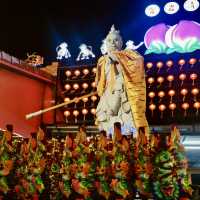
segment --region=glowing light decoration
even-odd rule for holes
[[[167,68],[168,67],[167,71],[171,70],[170,69],[173,65],[173,61],[172,60],[168,60],[166,63]]]
[[[92,70],[93,73],[96,74],[97,68],[95,66]]]
[[[160,11],[160,7],[159,6],[155,4],[150,4],[152,5],[147,6],[145,10],[145,14],[149,17],[154,17],[158,15]]]
[[[171,111],[171,116],[174,117],[174,111],[176,108],[176,104],[175,103],[171,103],[169,104],[169,108]]]
[[[193,88],[191,92],[192,93],[194,97],[194,101],[198,101],[197,100],[196,96],[199,94],[199,89],[197,88]]]
[[[183,102],[182,107],[184,110],[184,117],[188,116],[187,115],[187,111],[189,107],[189,104],[188,103],[184,103]]]
[[[163,91],[159,91],[158,93],[159,99],[160,97],[159,101],[160,103],[165,95],[165,92]]]
[[[163,104],[159,105],[159,110],[161,111],[161,115],[160,117],[162,120],[163,116],[163,113],[166,108],[167,107]]]
[[[68,123],[68,118],[71,114],[70,111],[66,110],[64,113],[64,115],[66,119],[66,123]]]
[[[84,115],[84,119],[83,119],[85,122],[85,118],[88,113],[88,111],[85,107],[83,110],[82,108],[82,114]]]
[[[97,96],[93,95],[92,97],[91,95],[92,105],[92,107],[97,99]]]
[[[200,102],[195,102],[193,105],[194,108],[196,108],[196,116],[198,116],[200,106]]]
[[[190,79],[192,80],[192,84],[194,87],[195,82],[193,82],[197,79],[198,75],[196,73],[192,73],[190,76]]]
[[[173,75],[169,75],[168,74],[167,79],[169,82],[169,87],[173,86],[172,85],[172,81],[174,81],[174,76]]]
[[[169,90],[168,94],[170,97],[170,102],[171,104],[173,100],[173,96],[175,95],[175,90]]]
[[[87,91],[85,90],[89,87],[88,83],[84,83],[83,82],[82,87],[84,90],[85,93]]]
[[[183,84],[185,79],[186,79],[186,74],[183,73],[179,75],[179,79],[181,80],[181,88]]]
[[[197,59],[196,58],[191,58],[189,61],[190,66],[191,64],[191,68],[195,67],[194,66],[195,63],[196,65]]]
[[[163,66],[163,62],[159,61],[159,63],[158,61],[156,65],[158,69],[158,73],[157,71],[158,74]]]
[[[64,86],[67,91],[69,91],[71,89],[71,85],[69,84],[65,84],[65,86]]]
[[[75,123],[77,123],[77,116],[79,115],[79,111],[78,110],[74,110],[73,113],[73,114],[75,117]]]
[[[69,70],[68,69],[65,73],[65,74],[67,77],[68,79],[72,74],[73,73]]]
[[[74,85],[73,83],[73,89],[78,90],[79,88],[79,84],[75,83]]]
[[[149,77],[148,79],[149,87],[150,88],[152,84],[153,82],[154,84],[155,80],[153,77]]]
[[[93,108],[89,111],[94,115],[96,114],[96,110],[97,109]]]
[[[96,82],[95,81],[91,83],[91,85],[94,91],[96,87]]]
[[[151,100],[150,104],[154,103],[153,102],[153,98],[155,97],[155,92],[149,92],[148,96],[149,96]]]
[[[83,73],[85,76],[89,74],[89,70],[87,69],[83,69]]]
[[[182,96],[183,94],[183,103],[185,100],[185,98],[188,93],[188,90],[184,88],[183,88],[180,93],[181,93]]]
[[[130,40],[129,39],[126,43],[126,48],[124,49],[131,50],[136,50],[141,47],[144,43],[145,42],[141,42],[137,45],[135,45],[134,41]]]
[[[164,81],[164,78],[161,76],[160,75],[157,79],[158,84],[159,82],[159,88]]]
[[[181,71],[185,63],[186,63],[184,59],[180,59],[178,63],[180,66],[179,70],[180,68],[180,72]]]
[[[84,109],[87,102],[88,102],[88,98],[86,97],[85,96],[82,100],[84,103]]]
[[[71,57],[71,55],[68,49],[68,44],[65,42],[62,43],[58,46],[56,47],[57,57],[58,60],[62,60],[63,58],[67,59]]]
[[[156,108],[156,105],[155,104],[151,104],[150,103],[149,108],[151,110],[151,114],[153,118],[153,113]]]
[[[100,48],[102,55],[103,55],[107,54],[107,50],[105,42],[105,39],[104,41],[103,39],[102,44]]]
[[[169,2],[165,4],[164,9],[165,13],[170,14],[174,14],[178,12],[179,10],[179,4],[176,2]]]
[[[74,73],[77,78],[81,73],[79,70],[75,70]]]
[[[82,44],[79,46],[80,52],[76,60],[78,61],[83,60],[87,60],[91,58],[91,57],[94,58],[95,56],[93,52],[92,51],[92,47],[90,46],[85,45],[87,44]]]
[[[67,96],[64,100],[64,102],[69,102],[70,100],[69,96],[68,98]],[[68,107],[68,105],[65,105],[65,107]]]
[[[153,63],[152,62],[148,62],[146,65],[147,69],[148,67],[147,74],[153,66]]]
[[[198,9],[200,4],[198,0],[186,0],[184,4],[184,8],[186,11],[190,11],[190,12],[194,11]]]

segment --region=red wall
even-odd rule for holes
[[[30,133],[36,131],[41,122],[48,123],[48,124],[53,123],[53,112],[49,112],[41,116],[35,117],[29,120],[25,120],[25,115],[39,110],[52,105],[51,101],[53,100],[52,94],[52,90],[53,84],[49,84],[43,81],[14,71],[0,67],[0,128],[4,129],[6,124],[14,124],[14,132],[19,133],[24,136],[28,137]]]

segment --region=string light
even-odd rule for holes
[[[153,118],[153,113],[156,108],[156,105],[155,104],[151,104],[150,103],[149,108],[151,110],[151,114]]]
[[[187,111],[189,107],[189,104],[188,103],[184,103],[183,102],[182,107],[184,110],[184,117],[188,116],[187,115]]]
[[[182,96],[183,94],[183,103],[185,100],[185,96],[187,95],[188,91],[186,88],[183,88],[180,93],[181,93]]]
[[[195,67],[194,66],[195,63],[196,65],[197,59],[196,58],[191,58],[189,61],[190,66],[191,64],[191,68]]]
[[[75,70],[74,73],[77,78],[80,74],[80,71],[79,70]]]
[[[149,87],[150,88],[152,84],[153,82],[154,84],[155,79],[153,77],[149,77],[148,79]]]
[[[79,111],[78,110],[74,110],[73,113],[73,114],[75,117],[75,123],[77,123],[77,116],[79,115]]]
[[[169,82],[169,87],[173,86],[172,85],[172,81],[174,80],[174,76],[172,75],[168,75],[167,79]]]
[[[84,120],[85,122],[85,117],[88,113],[88,111],[85,107],[83,110],[82,108],[82,113],[84,116]]]
[[[152,66],[153,68],[153,63],[151,62],[149,62],[146,64],[147,70],[148,68],[147,73],[151,70]]]
[[[171,109],[171,115],[173,119],[174,116],[174,111],[176,108],[176,104],[174,103],[170,103],[169,106],[170,111]]]
[[[155,92],[149,92],[148,96],[151,98],[151,103],[150,101],[151,105],[153,103],[153,99],[155,96]]]
[[[167,71],[171,70],[170,69],[173,65],[173,61],[172,60],[168,60],[166,63],[167,68],[168,67]]]
[[[191,92],[192,93],[194,97],[194,101],[197,101],[196,96],[198,95],[199,91],[199,89],[197,88],[193,88]]]
[[[161,115],[160,117],[162,120],[163,116],[163,113],[166,108],[167,107],[163,104],[159,105],[159,110],[161,111]]]
[[[170,97],[170,103],[172,103],[173,99],[174,94],[175,96],[175,91],[173,90],[169,90],[168,94]]]
[[[196,108],[196,116],[198,116],[200,106],[200,102],[195,102],[193,105],[194,108]]]
[[[198,75],[196,73],[192,73],[190,76],[190,79],[192,80],[192,84],[194,87],[195,82],[193,82],[197,79]]]
[[[159,83],[159,87],[158,85],[159,88],[164,81],[164,78],[161,76],[160,75],[157,79],[157,82]]]
[[[163,97],[165,96],[165,92],[164,91],[160,91],[159,90],[158,95],[160,98],[159,102],[161,102]]]
[[[65,86],[65,90],[69,91],[71,89],[71,85],[69,84],[65,84],[64,88]]]
[[[163,62],[160,61],[156,63],[158,64],[156,65],[158,69],[158,73],[157,71],[158,74],[163,66]]]
[[[180,59],[178,63],[180,66],[179,70],[181,71],[183,67],[186,62],[184,59]]]
[[[181,86],[182,86],[184,81],[186,78],[186,74],[183,73],[179,75],[179,79],[181,80]]]

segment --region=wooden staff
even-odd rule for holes
[[[75,102],[77,103],[78,102],[84,98],[91,97],[89,96],[95,95],[97,94],[97,90],[96,92],[93,92],[86,95],[84,95],[80,97],[75,97],[74,99],[67,102],[62,103],[48,108],[41,110],[40,110],[36,112],[31,113],[26,115],[25,117],[27,120],[32,118],[33,117],[40,115],[51,110],[53,110],[64,106],[72,103]]]

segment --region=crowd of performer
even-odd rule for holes
[[[139,196],[144,199],[183,200],[191,199],[192,194],[191,179],[188,173],[188,164],[183,147],[180,143],[180,134],[177,128],[173,127],[171,133],[162,135],[155,133],[148,135],[141,130],[136,137],[121,135],[121,124],[117,121],[114,125],[114,132],[113,137],[107,137],[106,131],[102,131],[97,135],[88,137],[84,125],[80,126],[80,131],[76,134],[68,134],[65,139],[51,138],[46,140],[44,131],[40,128],[37,133],[32,133],[30,138],[26,138],[19,140],[13,139],[13,127],[8,125],[7,130],[0,133],[0,199],[18,199],[23,200],[28,199],[32,200],[43,199],[83,199],[87,200],[98,199],[133,199]]]

